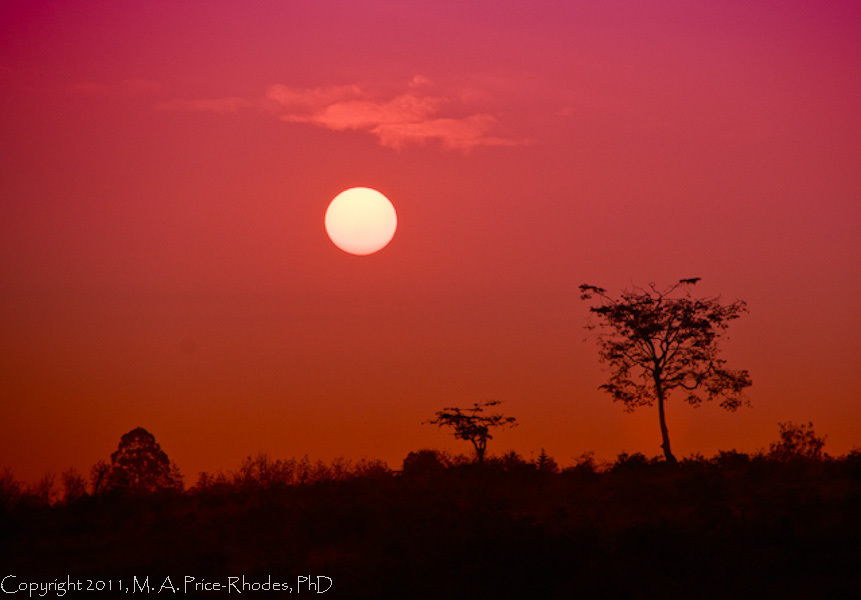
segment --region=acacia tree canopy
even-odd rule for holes
[[[468,441],[472,443],[476,453],[477,462],[482,464],[485,453],[488,439],[493,439],[489,428],[496,427],[516,426],[516,421],[515,417],[506,417],[501,414],[483,415],[484,409],[501,404],[501,401],[489,401],[482,403],[474,403],[472,408],[465,409],[454,407],[448,407],[436,413],[436,418],[427,422],[442,427],[452,427],[456,438]]]
[[[610,366],[609,380],[599,388],[609,393],[629,411],[658,402],[663,451],[667,462],[677,462],[671,451],[665,416],[665,402],[670,392],[679,388],[685,391],[684,401],[695,406],[704,401],[718,400],[721,407],[732,411],[748,401],[741,394],[752,382],[747,370],[729,370],[719,355],[718,343],[729,323],[747,311],[745,302],[739,300],[723,305],[718,298],[696,298],[691,296],[690,289],[700,278],[683,279],[662,291],[652,284],[645,288],[637,287],[623,291],[618,298],[609,297],[605,289],[585,284],[580,286],[581,299],[598,301],[589,311],[598,317],[598,324],[590,324],[586,328],[596,332],[600,361]],[[684,290],[683,295],[672,295],[678,290]]]

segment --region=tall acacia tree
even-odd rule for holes
[[[700,278],[682,279],[662,291],[652,283],[646,289],[637,287],[630,291],[624,290],[618,298],[609,297],[605,289],[585,284],[580,286],[581,299],[598,301],[589,311],[598,318],[598,323],[586,326],[597,333],[600,360],[610,366],[611,372],[608,382],[600,387],[625,405],[627,412],[641,406],[651,406],[657,401],[664,456],[668,463],[677,463],[671,451],[664,407],[670,393],[677,389],[685,390],[684,400],[695,407],[705,400],[719,400],[721,407],[733,411],[746,401],[741,394],[752,382],[747,370],[729,370],[719,355],[718,342],[729,323],[747,311],[745,302],[739,300],[722,305],[719,298],[693,298],[689,290]],[[673,293],[684,290],[681,296]]]

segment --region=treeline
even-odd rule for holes
[[[20,578],[90,577],[115,578],[137,576],[220,579],[241,575],[258,579],[289,580],[299,575],[324,575],[334,580],[330,598],[458,598],[583,597],[596,598],[861,597],[861,450],[836,458],[824,454],[811,427],[789,427],[781,440],[755,455],[728,450],[709,458],[694,456],[672,463],[638,454],[621,454],[611,463],[599,464],[589,454],[563,467],[544,452],[531,461],[512,452],[478,461],[430,449],[411,452],[396,471],[377,461],[276,460],[264,454],[246,458],[235,471],[200,475],[194,485],[144,492],[122,485],[41,504],[12,479],[3,478],[4,505],[0,517],[0,565]]]
[[[91,469],[87,480],[74,467],[64,471],[58,480],[54,474],[45,475],[35,483],[27,484],[17,481],[9,467],[0,472],[0,509],[7,511],[19,507],[41,507],[71,503],[90,496],[124,496],[150,493],[211,494],[269,490],[317,483],[346,481],[356,479],[379,480],[396,477],[425,478],[476,467],[475,460],[464,455],[425,449],[409,453],[398,470],[393,470],[384,461],[364,459],[357,462],[339,458],[327,463],[320,460],[312,461],[306,454],[303,458],[275,459],[264,453],[246,457],[235,471],[200,472],[195,483],[187,487],[178,466],[168,458],[151,433],[137,427],[122,437],[117,451],[111,455],[111,461],[99,460]],[[825,438],[817,435],[811,423],[779,423],[779,439],[764,450],[751,454],[723,450],[710,459],[698,454],[681,460],[684,468],[718,469],[745,465],[755,469],[781,464],[817,464],[839,470],[844,467],[851,472],[861,456],[861,449],[857,449],[842,457],[835,458],[824,453]],[[513,451],[479,461],[489,472],[572,476],[597,476],[623,471],[658,470],[670,466],[658,457],[648,458],[640,453],[622,453],[612,462],[596,462],[592,453],[586,453],[569,465],[562,467],[542,449],[537,459],[527,460]]]
[[[312,461],[307,455],[299,459],[275,459],[264,453],[244,458],[237,470],[211,472],[201,472],[193,485],[187,486],[176,465],[172,463],[173,476],[166,485],[140,489],[133,488],[121,482],[110,463],[101,460],[92,467],[89,478],[85,479],[77,469],[71,468],[63,472],[59,479],[53,474],[47,474],[31,485],[17,480],[10,468],[0,471],[0,509],[31,508],[66,505],[94,497],[120,497],[150,495],[185,495],[239,492],[272,489],[324,482],[344,481],[359,478],[377,478],[393,476],[398,472],[391,470],[384,461],[363,459],[357,462],[339,458],[327,463],[320,460]],[[441,453],[446,463],[468,462],[464,456],[453,459]]]

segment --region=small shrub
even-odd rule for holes
[[[404,460],[402,470],[403,477],[414,479],[419,479],[434,478],[440,476],[450,465],[450,463],[445,455],[436,450],[425,449],[414,452],[410,452]]]
[[[625,452],[623,452],[617,456],[617,460],[612,466],[610,470],[614,473],[623,473],[642,472],[648,469],[650,465],[650,461],[643,454],[638,452],[630,455]]]

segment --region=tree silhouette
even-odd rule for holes
[[[825,444],[825,437],[820,437],[816,435],[811,422],[797,425],[790,421],[785,423],[779,423],[780,441],[770,444],[769,455],[777,460],[788,461],[796,459],[807,460],[822,460],[822,450]]]
[[[687,390],[684,400],[695,407],[705,400],[720,399],[720,407],[735,411],[744,401],[741,392],[752,383],[747,370],[734,371],[725,368],[725,361],[718,356],[718,341],[729,322],[746,312],[746,304],[740,300],[724,305],[716,298],[693,298],[688,286],[694,285],[700,278],[682,279],[662,291],[652,284],[646,289],[635,287],[632,291],[624,290],[619,298],[611,298],[603,288],[585,284],[580,286],[581,299],[600,301],[589,310],[598,317],[600,323],[587,325],[587,329],[597,331],[600,361],[610,365],[611,373],[608,382],[599,387],[612,395],[615,401],[622,401],[629,412],[642,405],[651,406],[657,400],[664,455],[667,462],[677,463],[671,451],[665,415],[665,403],[670,393],[677,388]],[[670,297],[679,288],[686,290],[682,297]]]
[[[554,459],[547,454],[544,448],[542,448],[538,458],[533,462],[537,470],[542,473],[548,473],[553,474],[559,471],[558,465]]]
[[[139,493],[181,489],[182,480],[176,465],[170,461],[167,455],[156,441],[154,436],[143,428],[139,427],[122,436],[118,449],[111,456],[111,466],[107,476],[107,484],[110,489]]]
[[[63,472],[61,476],[64,493],[63,494],[64,501],[68,503],[76,500],[86,495],[86,483],[82,475],[73,467],[71,467]]]
[[[434,424],[440,427],[452,427],[456,438],[471,442],[475,450],[478,463],[483,463],[487,442],[492,436],[489,431],[491,427],[516,426],[516,419],[512,417],[506,417],[500,414],[486,415],[482,414],[486,408],[501,404],[501,401],[491,401],[482,403],[474,403],[472,408],[465,409],[454,407],[448,407],[436,413],[436,419],[427,421],[428,424]]]

